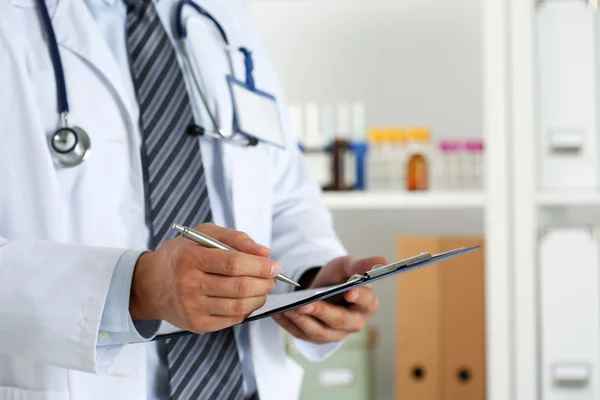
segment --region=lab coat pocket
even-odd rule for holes
[[[0,400],[70,400],[70,395],[68,391],[33,391],[27,390],[11,387],[4,386],[0,386]]]

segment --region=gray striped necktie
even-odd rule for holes
[[[186,133],[186,128],[193,123],[193,117],[182,74],[169,39],[150,0],[128,0],[126,35],[131,71],[140,109],[140,123],[142,134],[142,153],[148,217],[150,221],[154,248],[176,235],[171,227],[174,222],[194,226],[212,219],[198,139]],[[199,335],[191,335],[169,340],[167,344],[167,355],[169,370],[171,398],[175,400],[234,399],[243,399],[243,384],[241,368],[232,328],[218,332]]]

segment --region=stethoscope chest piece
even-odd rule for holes
[[[55,131],[50,138],[50,147],[52,148],[54,157],[59,164],[65,167],[70,167],[78,165],[88,157],[91,147],[91,142],[88,134],[81,128],[76,126],[75,126],[70,127],[64,127]]]

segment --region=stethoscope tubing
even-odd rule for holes
[[[44,0],[36,0],[47,37],[50,55],[54,68],[54,72],[56,85],[58,106],[58,113],[64,115],[68,114],[69,108],[64,71],[59,51],[58,44],[55,33],[53,29],[49,12]]]
[[[187,5],[213,22],[220,34],[225,44],[225,49],[231,75],[234,73],[229,40],[225,31],[216,18],[191,0],[182,0],[177,4],[175,18],[175,29],[177,37],[182,46],[185,61],[192,76],[193,82],[200,95],[205,107],[217,132],[210,132],[201,127],[202,135],[217,139],[226,139],[240,145],[254,145],[258,143],[257,139],[249,137],[244,140],[238,140],[226,137],[210,108],[194,72],[186,42],[187,32],[183,17],[183,8]],[[47,38],[50,56],[54,71],[56,86],[58,112],[61,117],[62,129],[70,131],[74,136],[75,144],[79,143],[80,138],[76,130],[69,127],[68,121],[69,107],[65,75],[57,40],[50,16],[45,0],[36,0],[42,22]],[[70,151],[61,151],[52,144],[52,148],[58,153],[66,156]],[[88,135],[84,130],[78,128],[82,135]],[[60,132],[60,128],[54,133],[55,137]],[[81,157],[85,156],[85,151]]]
[[[199,13],[203,15],[212,21],[219,31],[225,44],[229,47],[229,42],[228,37],[220,23],[209,13],[193,1],[189,0],[182,0],[177,4],[176,11],[176,29],[177,35],[179,39],[183,39],[187,38],[187,30],[185,25],[183,21],[183,6],[188,5],[194,9]]]

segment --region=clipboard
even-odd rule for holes
[[[385,265],[376,265],[370,270],[361,275],[352,275],[347,282],[337,285],[321,288],[302,290],[289,293],[268,295],[266,304],[261,308],[257,310],[241,323],[242,324],[270,317],[282,313],[322,300],[341,305],[345,303],[343,293],[351,289],[375,282],[395,275],[436,263],[479,249],[480,245],[466,248],[464,247],[433,255],[427,252],[402,260]],[[194,333],[181,330],[163,321],[163,325],[153,340],[162,340]]]

